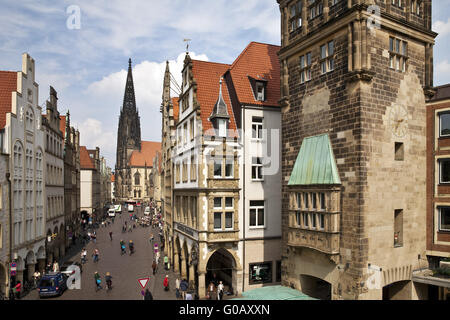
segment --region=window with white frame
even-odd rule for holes
[[[214,177],[217,178],[221,178],[222,176],[222,159],[214,159]]]
[[[447,113],[440,113],[439,116],[439,129],[440,137],[446,137],[450,136],[450,112],[445,112]]]
[[[252,200],[250,201],[249,210],[250,219],[249,226],[252,227],[265,227],[264,210],[265,205],[264,200]]]
[[[312,65],[311,58],[311,52],[309,52],[304,55],[300,56],[300,83],[303,83],[311,80],[311,63]]]
[[[227,158],[225,161],[225,177],[228,178],[233,178],[234,174],[233,173],[233,159],[231,159]]]
[[[233,197],[214,197],[213,213],[214,217],[213,216],[214,225],[213,223],[214,230],[229,230],[233,229],[233,225],[234,209],[233,204],[234,202]]]
[[[255,85],[256,87],[256,100],[259,101],[265,101],[265,86],[264,82],[260,81],[256,81]]]
[[[440,177],[439,182],[442,183],[450,183],[450,159],[439,159],[439,169]]]
[[[252,117],[252,138],[255,139],[260,140],[263,138],[262,134],[263,122],[263,118],[261,117]]]
[[[407,42],[390,36],[389,41],[389,50],[390,54],[389,67],[392,69],[403,72],[406,72],[407,66],[408,44]]]
[[[227,120],[225,119],[218,119],[218,133],[219,137],[226,137],[227,135]]]
[[[439,207],[439,231],[450,231],[450,207]]]
[[[262,169],[263,167],[262,162],[262,158],[260,157],[252,157],[252,180],[259,181],[259,180],[263,180]]]
[[[320,47],[320,54],[321,62],[320,60],[321,69],[321,73],[324,74],[328,72],[330,72],[334,70],[334,41],[329,41],[329,42],[325,44]]]

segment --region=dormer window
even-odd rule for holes
[[[218,119],[218,135],[221,137],[226,137],[227,129],[227,120],[225,119]]]
[[[259,101],[264,101],[265,99],[265,84],[263,82],[257,81],[256,84],[256,100]]]

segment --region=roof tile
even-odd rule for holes
[[[12,92],[17,91],[17,72],[11,71],[0,71],[0,128],[3,128],[6,124],[6,113],[11,112],[12,104]]]

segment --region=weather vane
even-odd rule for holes
[[[191,41],[191,39],[184,39],[183,41],[187,43],[186,46],[186,52],[189,52],[189,41]]]

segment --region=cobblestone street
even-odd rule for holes
[[[151,266],[153,258],[153,252],[152,247],[148,240],[150,232],[155,235],[155,242],[160,245],[158,228],[136,226],[131,232],[122,233],[121,228],[125,221],[130,222],[128,212],[116,216],[115,223],[105,227],[97,228],[97,244],[91,241],[86,245],[88,262],[83,265],[80,290],[66,290],[62,296],[47,299],[68,300],[134,300],[143,299],[141,293],[142,289],[137,279],[150,277],[150,279],[146,287],[150,290],[155,300],[170,300],[175,299],[175,281],[176,277],[173,272],[164,270],[163,256],[161,253],[157,274],[153,277]],[[131,239],[135,244],[135,253],[130,256],[127,249],[127,255],[121,255],[119,242],[122,238],[127,244]],[[94,276],[96,270],[102,277],[102,290],[96,291]],[[104,278],[106,272],[110,272],[113,278],[112,285],[112,290],[106,290],[106,284]],[[80,261],[80,250],[71,251],[70,256],[66,256],[66,260]],[[163,291],[163,279],[168,273],[170,281],[170,292]],[[92,262],[92,253],[95,248],[99,249],[100,254],[98,263]],[[37,291],[35,290],[22,299],[26,300],[39,299]],[[139,217],[143,215],[143,208],[137,208],[136,212]],[[114,233],[112,242],[109,235],[110,230]]]

